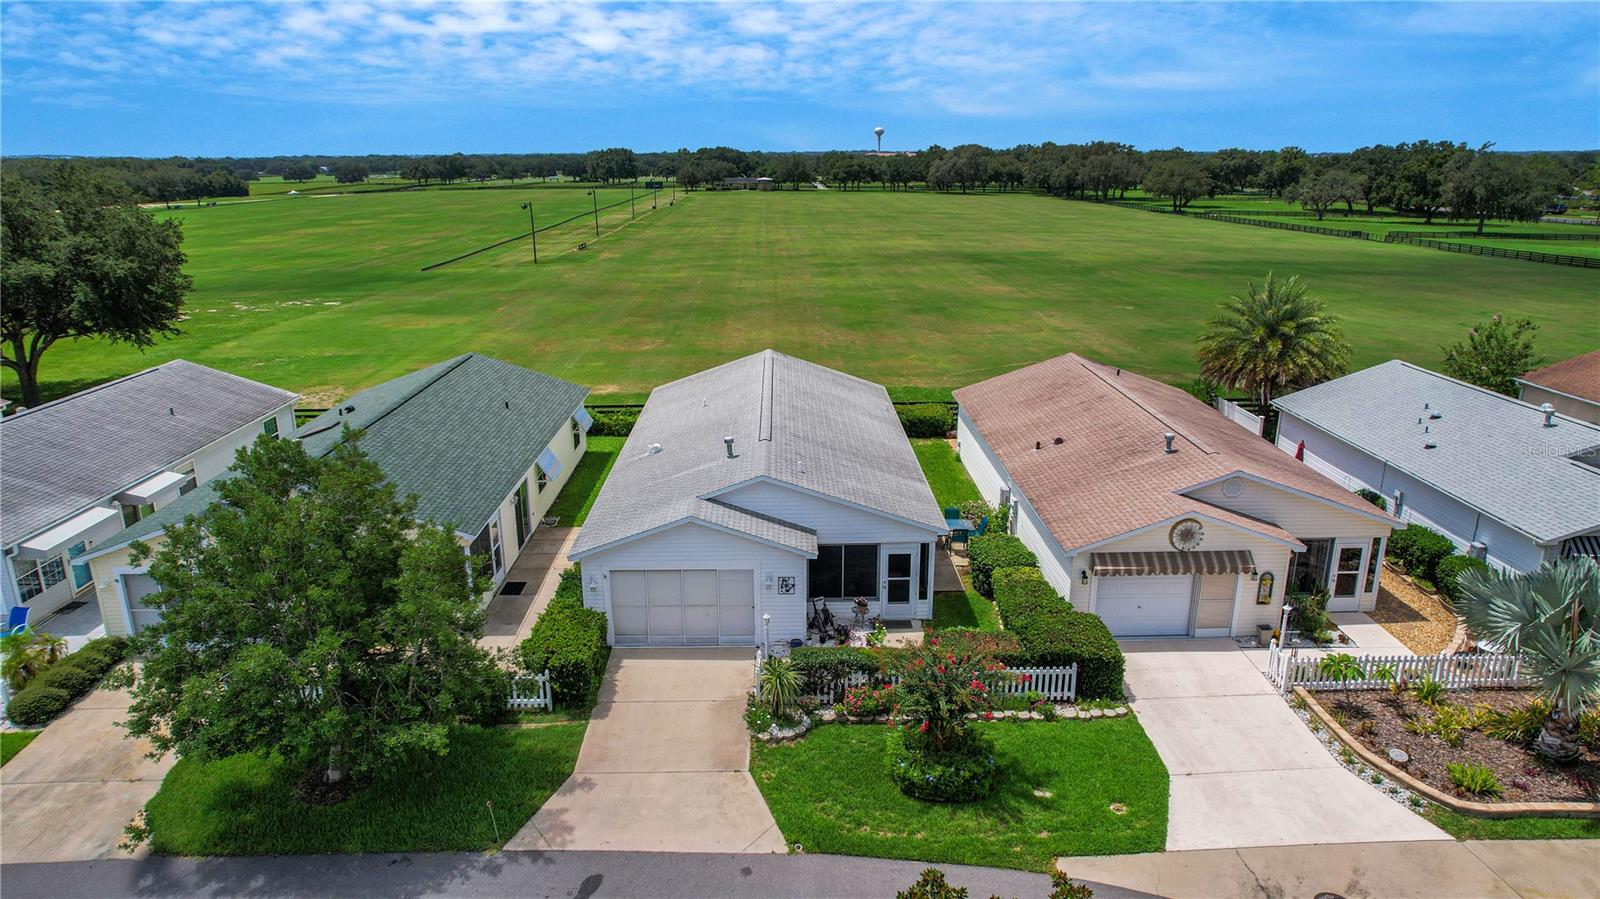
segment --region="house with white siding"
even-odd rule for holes
[[[1600,423],[1600,349],[1525,373],[1515,380],[1518,388],[1518,398],[1527,403],[1538,406],[1548,402],[1557,412],[1591,423]]]
[[[1286,593],[1328,590],[1330,611],[1371,610],[1376,603],[1380,562],[1394,519],[1347,489],[1288,456],[1180,389],[1069,353],[956,391],[960,459],[987,502],[1010,507],[1008,526],[1037,556],[1046,579],[1079,610],[1096,613],[1117,636],[1240,636],[1254,634],[1258,624],[1278,625]]]
[[[184,360],[174,360],[0,419],[0,544],[5,549],[0,591],[5,615],[18,606],[28,608],[32,626],[65,607],[77,607],[73,617],[90,615],[98,600],[86,556],[124,528],[156,514],[232,464],[236,450],[262,434],[289,434],[293,429],[294,393]],[[73,627],[65,635],[85,636],[99,625],[85,618],[91,628]]]
[[[935,542],[947,532],[944,520],[883,386],[776,352],[767,350],[658,387],[652,392],[568,556],[581,564],[585,605],[606,611],[613,645],[747,645],[805,639],[811,599],[826,601],[836,615],[846,615],[859,598],[886,620],[907,621],[932,617]]]
[[[1500,570],[1528,571],[1567,555],[1600,555],[1600,426],[1563,413],[1551,404],[1537,406],[1396,359],[1274,400],[1280,415],[1276,445],[1286,454],[1302,456],[1306,464],[1351,490],[1370,489],[1384,497],[1391,512],[1404,522],[1421,524],[1448,536],[1462,553],[1476,555]]]
[[[470,352],[354,394],[292,433],[312,456],[325,456],[337,446],[347,427],[361,432],[360,447],[402,494],[417,496],[417,517],[453,528],[465,554],[481,560],[490,597],[498,590],[586,450],[590,418],[582,405],[588,390],[550,375]],[[165,530],[219,500],[215,485],[226,473],[103,541],[84,557],[96,585],[106,631],[113,635],[131,634],[158,619],[159,610],[145,603],[159,588],[144,565],[131,561],[132,543],[139,540],[155,549],[164,541]]]

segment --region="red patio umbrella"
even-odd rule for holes
[[[1305,441],[1303,440],[1298,442],[1295,454],[1295,460],[1304,462],[1305,445],[1306,447]]]

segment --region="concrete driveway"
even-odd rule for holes
[[[159,788],[162,780],[176,759],[170,754],[155,763],[143,756],[151,749],[147,741],[126,739],[126,732],[115,725],[125,718],[129,699],[124,692],[97,690],[79,700],[0,770],[0,860],[5,863],[75,861],[126,856],[118,847],[127,825]]]
[[[1262,846],[1451,839],[1443,831],[1384,796],[1338,764],[1232,640],[1123,640],[1132,706],[1171,774],[1167,850],[1219,849]]]
[[[710,852],[785,852],[786,844],[748,771],[749,735],[743,721],[745,698],[755,676],[752,648],[615,649],[573,774],[505,848]]]

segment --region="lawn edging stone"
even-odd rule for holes
[[[1523,802],[1489,803],[1465,800],[1440,790],[1415,778],[1386,758],[1374,752],[1347,731],[1334,719],[1309,690],[1297,685],[1293,693],[1305,701],[1308,711],[1337,740],[1352,751],[1365,764],[1401,784],[1407,789],[1438,805],[1462,814],[1490,818],[1512,818],[1532,815],[1553,817],[1600,818],[1600,802]]]

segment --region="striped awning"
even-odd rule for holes
[[[1092,552],[1092,571],[1095,576],[1158,576],[1169,575],[1254,573],[1256,569],[1251,552],[1247,550],[1214,550],[1185,552]]]
[[[1586,556],[1600,559],[1600,535],[1584,535],[1564,540],[1562,546],[1562,558],[1571,558]]]

